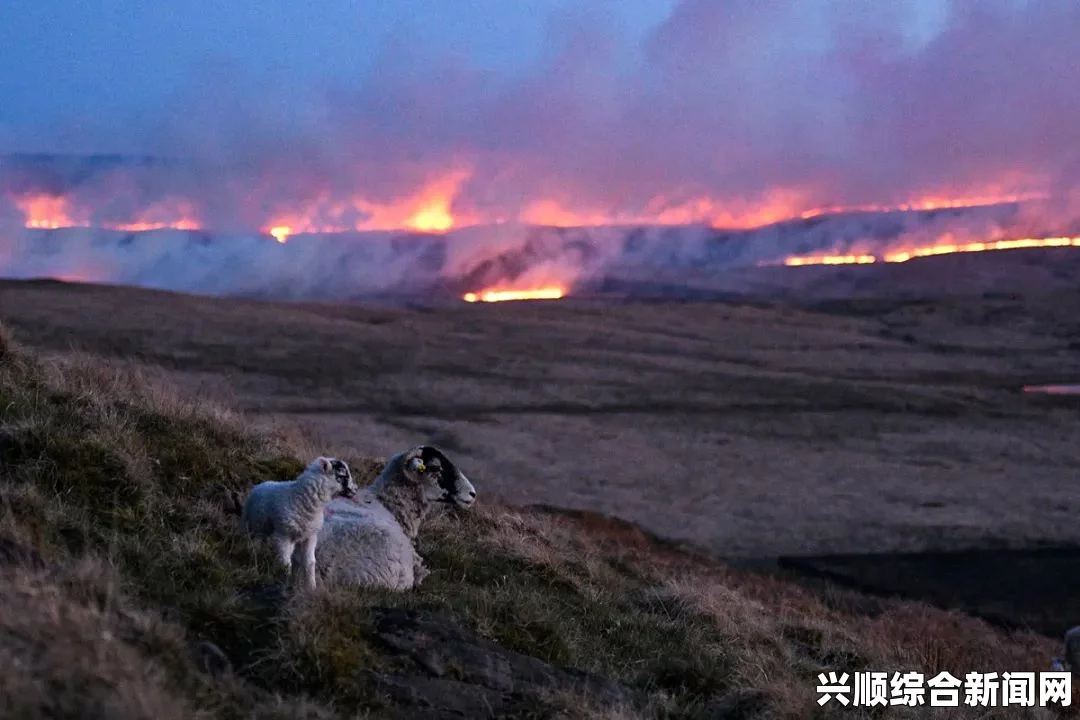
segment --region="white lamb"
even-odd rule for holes
[[[328,507],[326,521],[321,530],[317,547],[319,566],[333,582],[406,591],[418,585],[428,574],[414,544],[422,524],[431,509],[441,503],[468,509],[475,502],[476,490],[464,474],[437,448],[421,444],[392,456],[374,482],[351,500],[334,500]]]
[[[310,463],[296,479],[289,481],[265,481],[253,487],[239,512],[248,531],[256,535],[269,537],[291,580],[294,571],[293,560],[294,554],[301,554],[300,560],[309,589],[316,587],[316,547],[328,504],[336,497],[353,497],[359,489],[347,464],[338,458],[318,457]]]

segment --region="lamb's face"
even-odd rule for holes
[[[469,507],[475,502],[476,490],[464,474],[437,448],[425,445],[412,449],[405,464],[407,474],[417,483],[423,493],[425,501],[432,503],[444,503],[463,508]]]
[[[337,484],[335,490],[335,495],[347,498],[351,498],[359,491],[359,487],[354,480],[351,471],[346,462],[336,458],[324,457],[318,459],[324,473],[334,478]]]

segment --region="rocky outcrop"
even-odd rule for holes
[[[538,711],[551,702],[551,698],[567,692],[586,698],[599,707],[636,703],[641,700],[629,689],[613,681],[573,669],[553,666],[538,659],[503,648],[440,616],[389,608],[375,608],[375,637],[387,651],[410,658],[420,673],[392,675],[368,672],[366,678],[377,694],[385,698],[411,717],[438,718],[462,718],[503,717]]]

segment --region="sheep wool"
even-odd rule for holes
[[[251,534],[267,537],[271,540],[280,561],[291,577],[294,569],[293,557],[298,554],[309,589],[316,587],[316,547],[325,516],[326,507],[336,497],[353,497],[359,489],[347,464],[338,458],[318,457],[312,461],[296,479],[289,481],[265,481],[252,488],[242,508],[241,517],[243,523]]]
[[[421,444],[391,457],[374,482],[351,500],[336,499],[328,505],[326,522],[322,527],[317,547],[319,565],[333,581],[360,586],[407,590],[417,586],[429,573],[414,546],[423,522],[432,508],[441,504],[467,508],[475,502],[476,492],[471,482],[439,449]]]

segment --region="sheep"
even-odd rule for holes
[[[406,590],[416,587],[429,573],[414,545],[422,524],[432,508],[441,504],[467,508],[475,502],[476,490],[466,476],[437,447],[418,445],[394,455],[371,485],[351,500],[335,500],[328,506],[326,523],[322,527],[317,548],[319,568],[336,582],[362,586]]]
[[[1064,658],[1055,657],[1052,661],[1051,669],[1058,672],[1067,671],[1074,671],[1080,668],[1080,626],[1076,626],[1069,629],[1064,636]]]
[[[253,487],[242,507],[235,496],[233,501],[247,530],[254,535],[269,537],[290,579],[294,571],[293,556],[299,552],[308,588],[314,589],[316,585],[316,547],[325,516],[326,507],[336,497],[352,498],[359,489],[347,464],[340,459],[322,456],[314,459],[296,479],[289,481],[265,481]]]

